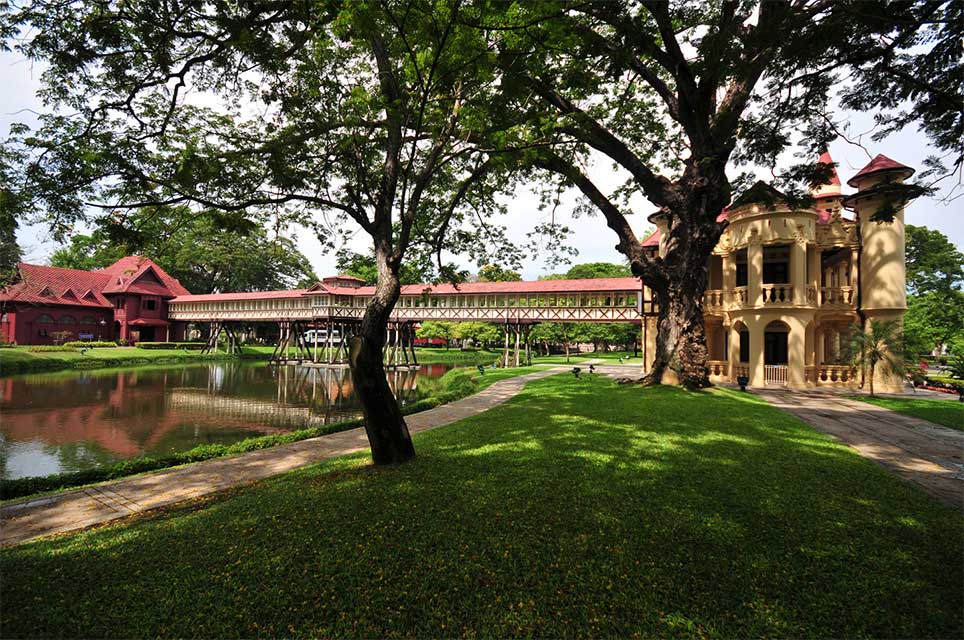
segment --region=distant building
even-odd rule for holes
[[[189,291],[154,262],[144,257],[128,256],[103,269],[88,271],[19,263],[19,282],[0,292],[0,340],[22,344],[53,344],[56,336],[71,340],[95,340],[162,341],[180,339],[180,332],[168,320],[168,300],[180,295],[189,295]]]

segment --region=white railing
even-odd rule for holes
[[[788,365],[764,365],[764,381],[766,385],[779,385],[786,386],[788,383]]]
[[[738,307],[746,305],[748,301],[748,286],[738,286],[730,290],[730,295],[733,305]]]
[[[761,288],[763,303],[764,305],[793,304],[793,285],[789,284],[764,284]]]

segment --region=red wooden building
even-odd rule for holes
[[[0,291],[0,340],[21,344],[53,344],[56,336],[71,340],[129,340],[132,344],[141,341],[162,341],[182,339],[183,327],[167,320],[167,305],[170,298],[191,293],[149,258],[130,255],[103,269],[87,271],[19,263],[19,282]]]

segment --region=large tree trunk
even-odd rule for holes
[[[707,262],[722,233],[722,227],[715,222],[716,212],[721,211],[725,201],[718,196],[726,191],[723,180],[717,188],[707,189],[708,179],[694,177],[691,181],[700,185],[686,210],[669,220],[670,227],[663,258],[664,276],[659,282],[650,284],[658,308],[656,350],[653,368],[646,377],[646,384],[680,384],[688,388],[704,388],[710,386],[707,364],[708,354],[702,300],[709,278]],[[705,198],[700,193],[713,194],[714,198]]]
[[[406,424],[397,401],[390,388],[383,364],[383,346],[385,342],[388,319],[399,296],[400,290],[398,275],[385,265],[380,264],[378,282],[374,296],[368,305],[361,322],[359,333],[350,339],[349,360],[355,390],[363,407],[365,426],[371,449],[373,462],[377,465],[402,463],[415,457],[415,450]]]
[[[689,388],[702,388],[710,386],[706,362],[708,355],[705,338],[705,326],[701,300],[705,286],[690,280],[671,283],[664,291],[654,290],[655,299],[658,305],[656,351],[652,369],[645,379],[648,384],[680,384]]]

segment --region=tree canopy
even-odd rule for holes
[[[318,280],[307,258],[298,249],[293,239],[279,231],[270,234],[264,223],[226,224],[217,212],[193,213],[183,207],[156,207],[132,213],[131,218],[120,221],[112,218],[104,219],[91,235],[75,234],[68,245],[54,252],[50,259],[51,266],[89,270],[105,267],[124,256],[140,254],[151,258],[178,280],[190,291],[197,294],[232,291],[252,291],[295,288],[309,286]]]

